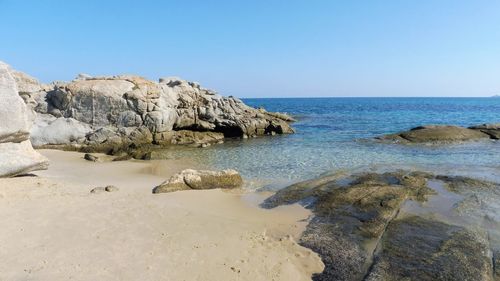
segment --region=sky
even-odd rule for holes
[[[167,76],[178,76],[191,81],[195,81],[222,94],[241,97],[414,96],[463,96],[476,97],[500,94],[500,1],[496,0],[364,0],[302,0],[269,0],[199,1],[189,0],[167,1],[88,0],[84,1],[57,0],[0,0],[0,60],[45,82],[56,80],[72,80],[79,72],[94,75],[137,74],[154,80]]]

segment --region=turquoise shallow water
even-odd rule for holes
[[[285,99],[245,99],[244,103],[256,107],[262,106],[269,111],[287,112],[299,120],[292,125],[298,133],[291,135],[258,138],[233,141],[203,149],[173,149],[167,153],[172,157],[188,157],[217,168],[233,168],[238,170],[256,186],[268,185],[278,188],[295,181],[311,178],[328,171],[337,170],[392,168],[411,168],[452,173],[478,174],[483,177],[500,178],[500,141],[483,141],[444,146],[408,146],[376,143],[372,138],[379,135],[408,129],[422,124],[450,124],[466,126],[484,123],[500,123],[500,98],[299,98],[287,98]]]

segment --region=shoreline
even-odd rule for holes
[[[0,193],[0,210],[4,215],[0,221],[1,233],[0,258],[4,261],[0,266],[0,279],[11,280],[27,279],[52,280],[180,280],[310,280],[312,274],[323,271],[323,264],[317,254],[295,242],[305,228],[311,212],[296,204],[270,210],[259,208],[258,204],[264,199],[263,195],[250,192],[212,190],[186,191],[164,194],[151,194],[152,188],[173,174],[187,168],[201,168],[186,160],[123,161],[117,162],[91,162],[84,160],[82,153],[51,150],[38,151],[52,161],[48,170],[33,172],[33,176],[0,179],[0,183],[3,187]],[[120,189],[115,192],[90,194],[92,187],[114,185]]]

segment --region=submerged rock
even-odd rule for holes
[[[228,170],[217,171],[199,170],[195,170],[187,169],[173,176],[168,180],[153,189],[153,193],[164,193],[182,190],[199,189],[213,189],[217,188],[228,189],[236,188],[240,187],[243,183],[242,177],[237,171],[228,169]]]
[[[455,126],[433,125],[429,125],[427,126],[422,126],[414,128],[408,131],[377,137],[377,139],[385,141],[391,141],[399,143],[445,143],[476,140],[481,139],[489,139],[491,136],[479,130],[466,128]]]
[[[18,87],[14,78],[12,71],[8,65],[0,61],[0,160],[0,177],[8,177],[27,173],[31,171],[46,169],[48,166],[48,160],[44,157],[34,150],[29,139],[29,132],[33,122],[34,114],[32,110],[27,107],[18,93]]]
[[[263,207],[271,207],[300,202],[313,211],[315,216],[309,223],[300,240],[301,244],[320,254],[325,265],[324,272],[315,276],[313,280],[494,280],[493,264],[495,260],[491,258],[491,252],[498,252],[500,245],[500,218],[495,214],[499,212],[500,188],[498,184],[480,180],[461,177],[439,176],[421,172],[396,171],[384,173],[365,173],[350,175],[334,174],[296,184],[281,190],[263,202]],[[444,211],[442,204],[433,210],[431,203],[418,203],[441,197],[445,202],[448,197],[429,183],[440,182],[451,192],[457,193],[458,202],[443,203],[451,209]],[[474,196],[480,200],[479,206],[462,204]],[[415,202],[419,207],[415,209],[406,207],[408,202]],[[488,201],[486,194],[492,199]]]
[[[380,251],[376,256],[373,266],[366,280],[373,281],[399,280],[493,280],[491,258],[489,254],[489,243],[486,231],[476,231],[462,227],[415,216],[395,220],[388,226],[380,247]]]
[[[470,129],[477,130],[489,135],[492,139],[500,139],[500,123],[495,123],[497,124],[485,124],[469,127]]]

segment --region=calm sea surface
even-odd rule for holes
[[[217,168],[233,168],[238,170],[256,187],[264,185],[279,188],[289,183],[314,177],[322,173],[334,170],[375,169],[382,167],[401,168],[415,168],[427,170],[471,174],[476,173],[488,177],[500,177],[500,141],[484,141],[444,146],[432,146],[418,145],[408,146],[376,143],[372,138],[379,135],[395,132],[426,124],[450,124],[466,126],[484,123],[500,123],[500,98],[287,98],[285,99],[244,99],[245,104],[255,107],[263,107],[270,111],[286,112],[292,115],[298,120],[293,126],[297,134],[271,137],[262,137],[245,140],[231,141],[203,149],[173,149],[168,151],[169,157],[190,157]]]

